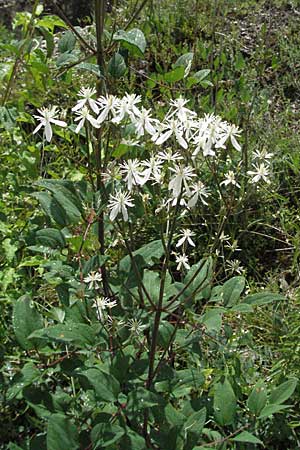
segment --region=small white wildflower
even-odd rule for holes
[[[102,281],[102,277],[101,273],[93,271],[92,270],[88,276],[83,279],[84,282],[88,284],[88,289],[98,289],[99,287],[98,282],[100,282]]]
[[[235,175],[233,171],[230,170],[229,172],[225,174],[225,180],[224,180],[219,184],[223,185],[227,186],[227,185],[231,184],[237,187],[241,187],[240,186],[235,179]]]
[[[166,150],[158,153],[159,160],[160,159],[169,163],[176,161],[182,160],[183,158],[178,151],[173,153],[172,149],[169,148]]]
[[[134,319],[129,319],[126,325],[129,329],[131,333],[137,336],[141,334],[144,330],[146,327],[140,320]]]
[[[106,297],[97,297],[94,302],[94,303],[93,307],[95,307],[98,320],[103,321],[104,313],[105,309],[114,307],[118,304],[117,303],[114,299],[113,301]]]
[[[75,113],[78,117],[77,116],[74,120],[75,122],[79,121],[79,122],[76,128],[75,132],[78,133],[84,125],[86,120],[94,127],[97,128],[101,127],[100,126],[96,119],[91,115],[89,109],[85,106],[78,111],[75,112]]]
[[[165,142],[174,134],[175,138],[179,144],[179,145],[185,149],[187,149],[188,145],[186,141],[183,136],[183,128],[182,123],[178,120],[173,118],[162,124],[162,131],[159,135],[155,134],[152,139],[155,143],[157,145],[161,145]]]
[[[253,153],[253,159],[264,160],[265,160],[265,163],[270,163],[269,159],[270,160],[274,155],[273,153],[268,153],[266,149],[262,149],[261,151],[257,150]]]
[[[91,97],[96,93],[96,89],[94,88],[81,88],[78,94],[79,97],[83,97],[82,99],[78,101],[76,105],[72,108],[72,111],[77,111],[83,108],[84,106],[89,105],[95,114],[99,114],[99,109],[97,105],[97,102]]]
[[[142,176],[140,163],[137,158],[132,160],[130,159],[126,161],[120,166],[122,175],[126,175],[125,180],[127,183],[127,187],[130,192],[134,186],[139,185],[143,185],[144,181]]]
[[[196,234],[189,229],[183,229],[182,228],[181,233],[179,236],[180,238],[176,245],[176,247],[180,247],[181,246],[187,242],[188,243],[192,246],[195,247],[195,243],[193,242],[192,237]]]
[[[117,216],[120,212],[122,215],[124,220],[128,222],[128,214],[127,207],[133,207],[132,199],[129,193],[120,191],[118,191],[114,197],[111,193],[109,202],[108,207],[111,210],[109,218],[113,221]]]
[[[105,95],[107,96],[102,96],[98,98],[97,102],[99,106],[99,111],[100,113],[96,121],[100,124],[104,122],[111,112],[114,118],[117,112],[117,108],[119,107],[119,100],[113,95]]]
[[[204,205],[208,205],[208,204],[205,199],[209,196],[209,191],[200,180],[198,182],[191,185],[190,198],[188,202],[188,207],[192,208],[193,207],[195,206],[198,201],[199,198]]]
[[[269,168],[263,163],[262,162],[259,166],[253,164],[253,166],[255,170],[249,171],[248,170],[247,174],[253,176],[252,180],[251,181],[252,183],[256,183],[260,181],[261,179],[267,183],[269,184],[270,182],[269,178],[268,180],[269,172]]]
[[[187,183],[189,181],[194,177],[196,176],[192,167],[188,166],[184,166],[183,164],[178,165],[176,164],[174,168],[170,167],[170,171],[174,172],[175,176],[170,181],[168,186],[169,190],[172,190],[172,193],[173,197],[179,197],[180,194],[182,189],[183,185],[188,195],[190,193],[190,189]]]
[[[177,268],[175,269],[179,270],[183,267],[182,266],[187,270],[191,269],[188,261],[188,257],[184,254],[182,255],[177,255],[176,258],[176,263],[178,263]]]
[[[236,260],[230,260],[226,261],[227,271],[229,271],[231,273],[238,273],[239,275],[243,275],[245,272],[245,268],[241,265],[239,260],[235,259]]]
[[[144,136],[146,130],[151,136],[153,136],[157,133],[156,127],[155,127],[158,121],[155,119],[151,118],[150,114],[150,110],[151,109],[147,110],[143,107],[142,107],[137,116],[133,116],[132,121],[135,127],[137,138]]]
[[[112,120],[112,122],[117,124],[121,122],[127,115],[132,118],[137,117],[139,116],[140,112],[136,105],[141,102],[141,95],[129,94],[127,92],[123,98],[119,100],[116,110],[116,115]]]
[[[51,106],[48,108],[44,108],[38,109],[40,116],[36,115],[32,116],[35,117],[40,122],[33,132],[33,134],[37,133],[40,129],[42,127],[46,128],[45,129],[45,136],[47,141],[50,142],[52,138],[53,134],[51,123],[57,125],[61,127],[66,127],[67,123],[63,121],[59,120],[56,119],[57,113],[57,107],[55,106],[51,107]]]

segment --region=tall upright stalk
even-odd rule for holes
[[[103,95],[105,88],[105,64],[103,46],[103,37],[105,13],[106,0],[95,0],[95,16],[96,28],[97,50],[96,57],[97,55],[97,62],[100,73],[100,77],[97,82],[97,97]],[[102,180],[101,173],[105,171],[105,167],[103,165],[102,156],[102,138],[101,129],[99,129],[96,134],[95,151],[94,150],[96,169],[96,185],[97,191],[104,191],[104,186]],[[100,212],[98,219],[98,238],[100,245],[100,255],[105,255],[104,217],[104,213]],[[102,265],[102,272],[104,295],[109,296],[109,290],[107,270],[105,264]],[[106,161],[105,156],[103,160]]]

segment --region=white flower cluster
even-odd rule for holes
[[[121,183],[114,185],[114,191],[110,195],[108,206],[111,220],[115,220],[120,214],[126,222],[129,218],[128,209],[134,206],[133,191],[139,190],[148,182],[165,188],[166,193],[160,210],[169,205],[174,206],[178,204],[185,208],[194,208],[199,200],[205,205],[209,192],[202,181],[198,179],[203,158],[216,158],[221,150],[225,149],[229,141],[234,149],[239,152],[241,147],[238,141],[241,131],[235,125],[231,124],[212,114],[206,114],[203,118],[199,118],[196,113],[187,107],[188,101],[180,97],[170,101],[169,109],[162,121],[151,116],[151,111],[140,106],[141,96],[133,94],[127,94],[120,98],[113,95],[107,95],[94,99],[97,90],[89,88],[82,88],[79,92],[79,99],[77,103],[72,109],[76,116],[74,120],[78,123],[75,130],[77,134],[86,124],[95,128],[100,128],[105,123],[121,126],[123,131],[126,125],[130,125],[137,140],[148,140],[147,145],[153,152],[148,159],[127,159],[120,164],[118,170],[119,174],[126,186],[125,191]],[[52,137],[51,124],[65,127],[66,123],[56,119],[57,112],[55,107],[48,109],[39,110],[41,116],[35,116],[40,122],[34,133],[44,126],[46,139],[50,141]],[[254,170],[249,171],[253,184],[261,180],[268,182],[268,166],[262,162],[253,166]],[[241,187],[236,180],[234,171],[229,170],[220,185],[226,187],[231,184],[236,188]],[[109,168],[103,176],[105,182],[115,181],[110,177]],[[156,146],[163,146],[162,150],[155,153]]]

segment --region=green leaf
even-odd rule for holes
[[[161,240],[152,241],[137,250],[133,252],[133,257],[140,256],[141,258],[141,267],[146,267],[152,265],[159,260],[164,253],[164,249]],[[120,271],[128,273],[130,269],[131,265],[131,259],[129,255],[128,255],[122,259],[119,264]]]
[[[223,298],[224,306],[229,307],[233,306],[237,304],[240,298],[240,296],[244,289],[245,285],[245,278],[241,276],[237,276],[232,278],[225,282],[222,288],[222,294]]]
[[[41,373],[32,362],[25,364],[21,371],[16,374],[12,380],[12,384],[9,388],[7,392],[7,399],[10,401],[16,397],[22,392],[25,387],[29,386],[36,381],[41,377]]]
[[[212,277],[212,258],[210,257],[206,259],[202,259],[197,263],[192,266],[185,277],[184,282],[185,286],[193,277],[193,280],[188,288],[189,295],[195,292],[199,291],[197,294],[197,298],[199,298],[202,292],[209,287]]]
[[[101,449],[109,446],[115,443],[119,442],[125,433],[124,429],[117,425],[113,425],[108,423],[99,423],[91,430],[91,438],[93,445],[93,450]]]
[[[260,381],[254,387],[247,401],[247,405],[250,411],[257,416],[258,416],[265,405],[267,400],[267,391],[266,387],[264,383]]]
[[[143,282],[145,287],[151,298],[154,303],[157,303],[158,301],[160,289],[160,281],[161,283],[160,277],[158,272],[156,272],[149,270],[145,270],[144,273],[143,278]]]
[[[201,315],[201,322],[207,329],[207,331],[214,331],[218,332],[221,330],[222,324],[222,315],[224,311],[224,309],[220,308],[213,308],[206,311],[202,317]]]
[[[13,310],[13,318],[12,320],[14,332],[17,340],[23,349],[28,350],[32,349],[36,347],[36,340],[28,340],[28,337],[36,330],[43,329],[43,320],[37,310],[31,306],[31,301],[29,297],[25,295],[19,298],[14,305]]]
[[[247,431],[244,431],[242,432],[233,438],[232,439],[233,441],[240,442],[244,442],[248,443],[259,444],[263,445],[263,442],[252,434]]]
[[[200,83],[207,77],[210,72],[210,70],[208,69],[203,69],[195,73],[187,79],[187,87],[189,88],[196,84]],[[211,82],[210,84],[212,84]]]
[[[184,431],[185,435],[191,433],[195,435],[196,439],[194,445],[196,444],[202,432],[206,419],[206,409],[205,407],[200,410],[195,412],[188,417],[184,424]]]
[[[75,450],[79,449],[79,438],[77,428],[73,422],[66,416],[61,414],[53,414],[50,418],[48,423],[47,432],[47,448],[53,450]]]
[[[74,48],[76,43],[76,39],[72,31],[71,30],[67,30],[69,31],[64,32],[61,38],[58,43],[58,49],[60,53],[62,53],[71,52]]]
[[[143,33],[140,29],[134,28],[127,32],[123,30],[119,30],[114,34],[113,39],[114,41],[118,41],[134,55],[140,56],[142,57],[145,51],[146,45],[146,41],[145,37]]]
[[[164,74],[163,78],[164,80],[165,81],[169,83],[174,83],[179,81],[183,79],[184,78],[185,68],[182,66],[180,66]]]
[[[40,245],[45,247],[49,247],[53,249],[57,248],[61,248],[65,247],[66,243],[65,238],[61,231],[58,230],[53,228],[45,228],[37,231],[35,236],[37,245]]]
[[[175,68],[183,66],[185,68],[192,62],[194,55],[194,53],[190,52],[191,53],[186,53],[180,56],[174,64],[173,68],[174,67]]]
[[[159,327],[158,334],[158,345],[165,349],[167,349],[173,334],[174,330],[174,326],[170,323],[166,321],[163,321]]]
[[[262,410],[258,418],[261,419],[269,417],[276,413],[277,413],[285,409],[290,408],[290,405],[275,405],[272,404],[265,406]]]
[[[128,410],[135,411],[140,411],[141,409],[150,408],[157,405],[165,406],[165,401],[162,396],[161,396],[142,387],[138,387],[137,389],[133,389],[129,392],[127,406]]]
[[[53,31],[55,27],[64,28],[68,28],[68,25],[61,19],[57,16],[53,15],[46,15],[42,17],[42,18],[38,20],[37,25],[37,26],[46,28],[53,32]]]
[[[276,389],[274,389],[271,393],[269,399],[269,403],[272,404],[280,404],[286,401],[293,393],[297,385],[298,381],[297,379],[291,379],[279,385]]]
[[[112,77],[117,79],[125,75],[127,71],[127,69],[125,61],[123,57],[120,53],[116,52],[109,61],[107,69],[108,69],[108,72]]]
[[[93,367],[83,371],[81,370],[75,373],[79,377],[82,385],[85,390],[92,389],[94,390],[96,398],[101,401],[112,402],[116,401],[120,391],[120,387],[119,383],[114,376],[103,371],[98,365],[97,367]]]
[[[218,382],[215,386],[214,398],[214,402],[213,406],[216,419],[221,426],[227,425],[231,425],[233,422],[235,417],[237,405],[235,394],[227,378],[222,382]]]
[[[74,67],[78,70],[83,70],[94,74],[98,77],[102,77],[99,67],[97,64],[83,62]]]
[[[259,293],[247,295],[243,300],[243,303],[245,303],[249,304],[253,306],[261,306],[270,303],[274,301],[283,301],[286,299],[283,295],[275,293],[265,292],[261,292]]]
[[[81,323],[67,322],[64,324],[60,324],[54,325],[44,329],[33,332],[30,336],[30,340],[34,340],[38,339],[43,340],[48,342],[52,342],[73,343],[80,347],[84,347],[96,344],[95,343],[95,334],[96,332],[94,327]]]

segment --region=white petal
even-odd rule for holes
[[[52,130],[51,126],[49,122],[46,122],[45,127],[45,131],[46,139],[49,143],[51,141],[53,133]]]

